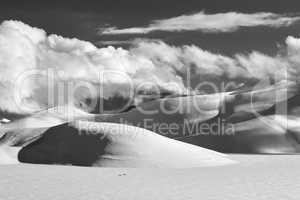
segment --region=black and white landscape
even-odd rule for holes
[[[0,199],[200,199],[299,199],[300,107],[300,4],[296,1],[238,1],[192,0],[188,1],[102,0],[31,1],[23,2],[12,0],[1,3],[0,12]]]

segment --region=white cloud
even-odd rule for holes
[[[181,78],[177,76],[171,71],[158,67],[149,59],[132,54],[130,51],[120,48],[115,48],[110,46],[106,48],[98,48],[91,43],[74,39],[65,38],[55,35],[51,35],[47,36],[44,30],[31,27],[21,22],[15,21],[5,21],[0,26],[0,109],[12,112],[20,113],[22,109],[15,104],[15,88],[16,84],[25,73],[34,70],[38,71],[52,69],[56,75],[52,88],[63,87],[58,84],[74,82],[77,83],[83,81],[96,87],[96,93],[99,93],[99,85],[105,86],[106,90],[104,95],[109,96],[116,92],[123,94],[126,87],[126,90],[131,83],[135,85],[149,82],[161,88],[168,89],[170,84],[177,84],[177,92],[181,92],[184,88]],[[50,86],[47,81],[50,74],[43,76],[37,75],[22,82],[18,96],[24,108],[28,104],[33,112],[48,107],[47,91]],[[54,94],[61,98],[66,94]],[[80,92],[79,96],[86,95]],[[99,76],[104,73],[102,78]]]
[[[178,47],[172,46],[160,41],[145,41],[145,42],[138,40],[134,48],[130,49],[134,54],[145,57],[150,60],[158,66],[170,68],[180,72],[185,72],[188,68],[192,67],[196,69],[195,73],[196,73],[200,76],[212,75],[221,77],[226,76],[231,79],[235,78],[254,79],[262,79],[276,76],[280,79],[278,76],[282,75],[282,71],[288,70],[291,66],[289,62],[291,56],[286,56],[278,55],[273,57],[254,51],[249,54],[237,54],[232,57],[225,56],[220,54],[216,54],[202,49],[193,45]],[[290,48],[289,43],[286,48]],[[285,51],[285,49],[281,49],[280,51]],[[295,54],[299,56],[300,52]],[[293,38],[297,40],[299,39]]]
[[[275,27],[279,27],[288,26],[300,20],[300,16],[289,16],[272,13],[262,12],[250,14],[232,12],[212,14],[207,14],[202,11],[198,13],[189,15],[183,15],[176,17],[166,19],[156,20],[149,25],[145,27],[134,27],[119,29],[116,27],[103,28],[98,31],[102,34],[146,34],[155,31],[168,31],[172,32],[189,31],[199,31],[211,33],[224,32],[232,32],[237,30],[242,27],[253,27],[260,26]]]
[[[98,48],[89,42],[61,37],[56,35],[47,35],[42,29],[33,28],[18,21],[5,21],[0,26],[0,110],[19,113],[25,112],[15,104],[14,87],[19,77],[30,70],[44,70],[51,69],[59,73],[54,78],[55,88],[66,82],[77,83],[84,82],[96,87],[96,95],[109,96],[117,92],[125,95],[128,83],[127,76],[135,86],[147,83],[152,83],[161,88],[179,93],[185,92],[186,80],[182,75],[191,68],[195,69],[193,76],[198,77],[200,82],[202,77],[212,76],[217,77],[226,77],[230,79],[238,78],[243,80],[254,79],[258,80],[276,76],[280,79],[286,70],[293,78],[297,79],[300,65],[300,38],[288,37],[286,41],[286,46],[282,46],[279,52],[286,52],[286,54],[279,54],[275,56],[269,56],[255,51],[249,54],[237,54],[231,57],[213,53],[202,49],[196,46],[172,46],[161,41],[141,40],[134,41],[131,49],[115,48],[111,46],[104,48]],[[48,79],[50,75],[38,77],[22,82],[20,99],[23,105],[29,105],[33,112],[53,106],[46,97],[49,87]],[[75,100],[79,101],[83,98],[87,98],[89,94],[80,89]],[[67,94],[57,89],[55,95],[60,98]],[[98,75],[108,70],[115,73],[105,73],[101,80]],[[100,94],[98,89],[101,84],[106,90]],[[144,85],[143,89],[153,91],[152,86]]]

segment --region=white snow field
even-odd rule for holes
[[[230,200],[234,199],[243,200],[264,200],[275,199],[298,200],[300,195],[300,161],[299,156],[293,155],[229,155],[231,159],[238,160],[240,164],[215,167],[194,168],[182,169],[163,169],[109,168],[39,165],[24,164],[14,165],[0,165],[0,200],[34,200],[38,199],[43,200],[63,200],[67,199],[78,200],[151,200],[155,199],[160,200],[183,200],[187,199],[196,200],[202,199],[217,200]]]

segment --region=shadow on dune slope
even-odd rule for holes
[[[18,155],[19,161],[27,163],[44,164],[51,164],[55,163],[60,164],[70,164],[82,166],[91,166],[98,158],[104,154],[104,150],[108,142],[107,138],[102,138],[98,135],[87,134],[84,132],[79,133],[77,129],[67,124],[57,126],[49,129],[45,132],[41,138],[22,148]]]

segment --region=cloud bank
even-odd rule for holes
[[[180,92],[184,87],[180,78],[170,69],[158,67],[149,59],[132,54],[130,51],[120,48],[109,47],[105,48],[98,48],[91,43],[74,39],[65,38],[55,35],[47,35],[45,31],[41,29],[31,27],[21,22],[15,21],[5,21],[0,26],[0,106],[1,110],[15,112],[21,112],[14,103],[16,98],[15,93],[16,84],[21,79],[21,84],[18,85],[18,92],[17,96],[23,106],[30,105],[32,111],[42,109],[48,106],[52,106],[47,98],[47,92],[51,87],[55,87],[54,91],[55,99],[66,96],[66,87],[72,83],[77,84],[80,82],[84,83],[83,86],[94,86],[95,95],[100,95],[98,89],[100,85],[104,85],[108,87],[104,92],[108,94],[100,94],[107,97],[115,92],[123,93],[126,88],[126,84],[136,85],[149,82],[154,84],[158,87],[168,90],[169,84],[175,84],[178,86],[174,92]],[[78,92],[79,98],[84,98],[88,95],[82,91]],[[48,85],[48,79],[50,75],[52,76],[54,84]],[[46,72],[51,69],[54,74],[41,75],[42,72]],[[29,78],[21,78],[29,75]]]
[[[81,105],[86,99],[102,97],[107,98],[117,94],[127,96],[128,85],[148,93],[152,93],[154,87],[177,94],[185,94],[188,89],[188,77],[186,73],[192,71],[191,77],[198,83],[206,81],[208,76],[213,83],[216,78],[244,82],[251,80],[273,79],[277,81],[284,80],[287,74],[289,79],[298,80],[300,61],[299,57],[300,51],[300,39],[291,36],[286,39],[286,45],[283,45],[276,56],[270,56],[254,51],[249,54],[237,54],[231,57],[213,53],[202,49],[196,46],[173,46],[160,41],[136,40],[129,49],[117,48],[112,47],[98,48],[90,42],[82,41],[75,38],[71,39],[55,35],[47,35],[43,29],[34,28],[19,21],[5,21],[0,26],[0,110],[15,113],[34,112],[53,107],[60,103],[67,103],[59,100],[68,94],[70,83],[79,85],[76,90],[73,103]],[[49,90],[54,91],[55,102],[49,102]],[[24,74],[30,75],[28,79],[22,79],[21,84],[17,84]],[[83,88],[88,88],[93,85],[93,94]],[[18,101],[21,107],[16,104],[16,85]],[[47,73],[40,73],[51,70],[55,75]],[[30,107],[31,109],[24,111],[22,107]],[[99,90],[100,86],[104,86],[104,91]]]
[[[201,77],[203,78],[208,75],[212,75],[220,77],[226,77],[230,79],[240,78],[245,79],[254,79],[261,80],[267,78],[275,78],[278,80],[284,79],[285,73],[292,74],[296,73],[298,71],[298,67],[292,63],[292,58],[297,64],[299,60],[293,54],[299,55],[297,51],[300,46],[300,43],[298,46],[299,39],[292,37],[288,37],[286,41],[287,45],[287,50],[284,46],[280,51],[289,52],[288,55],[284,54],[279,54],[273,57],[256,51],[254,51],[248,54],[242,54],[238,53],[231,57],[210,52],[193,45],[187,45],[179,47],[169,45],[161,41],[146,41],[138,40],[130,50],[132,52],[136,55],[150,59],[156,66],[167,67],[174,69],[178,72],[185,72],[189,69],[193,68],[193,74],[198,75],[201,83]]]
[[[156,20],[152,22],[152,23],[145,27],[132,27],[128,28],[120,29],[116,27],[112,27],[100,29],[100,33],[109,35],[116,34],[146,34],[155,31],[182,32],[180,31],[200,31],[208,33],[229,32],[233,32],[237,30],[242,27],[253,27],[262,26],[271,27],[275,28],[288,26],[300,20],[300,16],[289,16],[272,13],[264,12],[249,14],[233,12],[222,13],[212,14],[207,14],[203,11],[198,13],[190,15],[183,15],[176,17],[166,19]]]

